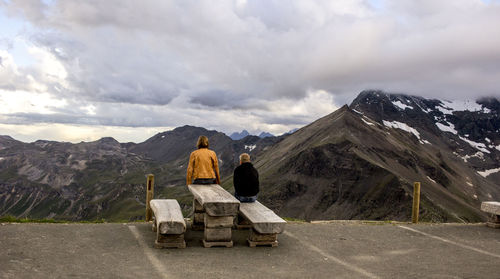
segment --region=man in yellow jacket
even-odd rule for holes
[[[220,184],[220,177],[218,164],[218,160],[215,152],[208,149],[209,145],[208,138],[205,136],[199,136],[197,143],[197,150],[193,151],[190,155],[189,162],[187,170],[186,181],[187,185],[194,184]]]

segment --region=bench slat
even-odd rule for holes
[[[191,184],[193,185],[188,185],[188,188],[198,202],[202,205],[205,210],[205,212],[211,216],[233,216],[237,215],[240,203],[236,198],[224,189],[217,184],[205,185],[195,185]]]
[[[182,212],[178,202],[174,199],[154,199],[150,201],[150,205],[154,213],[156,220],[157,224],[157,228],[161,234],[183,234],[186,230],[186,224],[182,214]]]
[[[488,202],[482,202],[481,206],[481,210],[491,214],[500,215],[500,202],[495,202],[492,201]]]
[[[247,219],[252,223],[254,229],[259,233],[263,234],[282,233],[284,230],[286,223],[286,221],[281,218],[277,215],[271,210],[260,203],[261,202],[256,201],[251,203],[241,203],[240,208],[240,214]]]

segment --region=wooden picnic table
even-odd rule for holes
[[[194,215],[192,228],[204,228],[204,238],[203,242],[205,247],[221,246],[232,247],[233,243],[231,239],[232,235],[231,230],[234,218],[238,213],[240,202],[232,195],[220,186],[216,184],[204,185],[198,185],[192,184],[187,187],[193,195],[193,205]]]
[[[207,214],[211,216],[236,216],[239,210],[240,202],[232,195],[220,186],[216,184],[204,185],[195,185],[188,185],[189,190],[204,209]]]

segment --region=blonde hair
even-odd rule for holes
[[[199,136],[197,143],[197,147],[198,149],[203,148],[208,148],[209,146],[209,142],[207,137],[202,135],[203,136]]]
[[[250,155],[246,153],[242,153],[239,157],[241,163],[251,162],[250,161]]]

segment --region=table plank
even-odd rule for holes
[[[236,216],[240,205],[240,202],[232,195],[220,186],[216,184],[206,185],[198,185],[192,184],[188,186],[189,191],[193,194],[194,198],[202,205],[208,215],[213,216]]]
[[[271,210],[260,203],[261,202],[256,201],[251,203],[241,203],[240,208],[240,214],[242,215],[250,221],[257,232],[264,234],[279,233],[283,233],[286,223],[287,222],[277,215]]]

